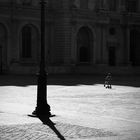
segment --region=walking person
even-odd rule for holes
[[[112,78],[111,73],[108,73],[106,77],[105,78],[104,87],[107,88],[111,89],[112,88],[111,83]]]

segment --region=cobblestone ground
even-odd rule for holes
[[[32,124],[16,125],[12,125],[8,126],[6,125],[0,126],[0,140],[59,140],[59,139],[53,130],[49,128],[49,126],[38,123],[34,123]],[[105,131],[101,129],[97,129],[85,127],[75,125],[59,123],[56,123],[55,127],[65,139],[80,139],[100,137],[104,137],[117,136],[117,134],[107,131]]]
[[[55,76],[48,79],[47,91],[48,102],[51,107],[51,113],[57,116],[50,119],[57,124],[55,126],[56,129],[42,124],[38,118],[33,118],[26,116],[29,114],[35,109],[36,105],[36,93],[37,89],[36,82],[36,78],[31,76],[6,76],[0,76],[0,140],[68,140],[135,140],[140,140],[140,76],[119,76],[113,77],[113,82],[112,89],[107,89],[103,86],[104,82],[104,77],[92,76],[61,76],[57,77]]]

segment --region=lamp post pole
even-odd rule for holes
[[[41,3],[41,54],[39,70],[38,78],[37,91],[37,106],[35,110],[32,114],[33,115],[38,116],[36,117],[44,116],[48,118],[51,117],[50,108],[49,104],[47,102],[47,76],[45,68],[45,6],[46,2],[43,0],[41,0],[40,5]]]

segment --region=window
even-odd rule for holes
[[[100,0],[100,8],[103,9],[107,9],[107,4],[108,4],[106,0]]]
[[[83,9],[87,9],[88,7],[88,0],[81,0],[80,3],[80,7]]]
[[[110,9],[112,11],[116,11],[117,1],[115,0],[110,0],[109,10]]]
[[[92,51],[93,47],[92,40],[93,39],[92,32],[88,27],[84,27],[80,28],[80,29],[77,35],[77,51],[78,49],[77,53],[78,63],[83,65],[84,64],[90,64],[92,56]]]
[[[115,27],[114,29],[112,26],[109,30],[110,35],[115,35],[116,33]]]
[[[31,27],[29,26],[25,26],[22,30],[22,58],[31,58],[32,57],[31,53],[32,51],[31,50],[32,46],[31,39]]]
[[[33,0],[22,0],[22,4],[25,5],[31,5],[32,1]]]
[[[137,0],[126,0],[126,7],[127,11],[132,12],[137,12],[137,8],[138,2]]]
[[[109,63],[109,66],[115,66],[116,64],[116,48],[114,46],[110,46],[109,49],[108,56],[109,54],[108,58],[109,60],[108,59]]]
[[[140,54],[139,56],[140,52],[139,42],[140,38],[140,31],[138,29],[134,29],[130,31],[130,52],[129,57],[130,55],[129,59],[133,66],[140,66]]]

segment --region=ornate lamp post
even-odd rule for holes
[[[47,102],[47,76],[45,68],[45,6],[46,2],[43,0],[41,0],[40,5],[41,3],[41,56],[40,65],[39,69],[40,68],[38,76],[37,93],[37,106],[35,110],[32,114],[34,116],[40,117],[41,116],[45,116],[47,118],[51,117],[50,108],[49,104]]]

